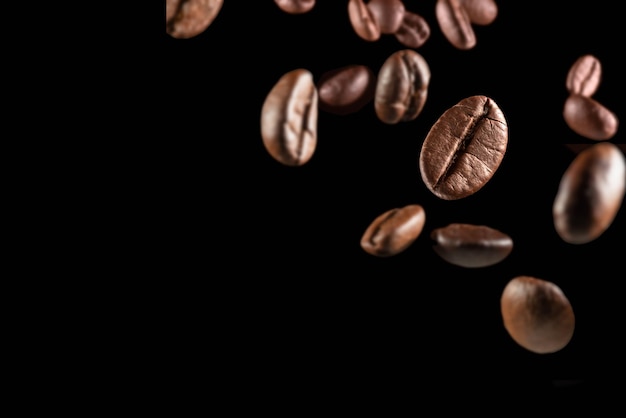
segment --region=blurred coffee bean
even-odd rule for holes
[[[315,5],[315,0],[274,0],[278,7],[282,10],[290,14],[302,14],[312,10]]]
[[[395,36],[400,43],[409,48],[414,48],[416,49],[422,46],[428,39],[431,33],[429,23],[421,15],[409,11],[405,11],[403,19],[399,29],[395,32]]]
[[[496,18],[498,14],[498,7],[494,0],[460,0],[460,2],[466,11],[471,23],[474,24],[484,26],[491,24]]]
[[[571,67],[567,74],[566,83],[566,88],[570,94],[576,94],[587,97],[591,97],[597,90],[601,81],[602,69],[600,61],[595,56],[587,54],[578,58]]]
[[[321,110],[341,115],[344,115],[357,112],[373,99],[376,85],[376,77],[369,67],[362,65],[349,65],[323,73],[317,85],[319,97],[319,106]]]
[[[217,16],[223,4],[223,0],[166,0],[166,31],[170,36],[180,39],[192,38],[205,31]]]
[[[461,3],[461,0],[437,0],[435,8],[435,13],[440,29],[447,40],[456,48],[462,50],[468,50],[472,48],[476,45],[476,38],[468,13]]]
[[[378,23],[372,12],[367,6],[363,0],[349,0],[348,5],[348,14],[350,22],[357,35],[363,39],[370,42],[378,40],[382,34]]]
[[[425,212],[422,206],[417,204],[412,204],[404,207],[389,210],[376,217],[366,230],[361,239],[361,247],[369,254],[381,257],[387,257],[396,255],[405,250],[415,241],[422,232],[425,222]]]
[[[394,34],[399,28],[402,22],[405,11],[404,3],[400,0],[371,0],[366,5],[371,12],[378,24],[382,34]]]
[[[566,100],[563,110],[563,116],[566,123],[574,132],[586,138],[599,141],[611,139],[616,134],[619,125],[619,121],[616,114],[597,101],[591,98],[576,94],[570,94]]]

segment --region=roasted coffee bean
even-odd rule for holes
[[[591,97],[597,90],[601,80],[602,70],[600,61],[593,55],[587,54],[578,58],[571,67],[567,75],[566,82],[566,87],[569,93],[576,94],[587,97]]]
[[[513,241],[509,235],[487,226],[458,223],[453,223],[443,227],[434,229],[431,233],[431,238],[437,242],[433,249],[442,259],[452,264],[469,268],[487,267],[498,263],[505,259],[511,252],[513,248]]]
[[[205,31],[214,20],[218,14],[223,4],[223,0],[166,0],[166,31],[170,36],[180,39],[192,38]]]
[[[513,340],[525,349],[538,354],[547,354],[559,351],[569,344],[573,336],[575,327],[575,316],[571,303],[561,289],[555,283],[529,276],[518,276],[509,281],[505,287],[501,296],[501,313],[505,329]]]
[[[349,0],[348,7],[348,15],[352,26],[358,36],[367,41],[372,42],[378,40],[381,35],[381,31],[378,22],[363,0]]]
[[[502,161],[508,144],[508,126],[502,111],[492,99],[481,95],[465,98],[444,113],[434,124],[423,142],[419,159],[419,166],[422,178],[428,189],[439,198],[446,200],[455,200],[469,196],[477,192],[492,178]]]
[[[376,20],[382,34],[394,34],[401,25],[405,11],[404,3],[400,0],[370,0],[367,6]]]
[[[423,207],[417,204],[413,204],[398,208],[389,210],[376,217],[368,227],[363,235],[360,243],[362,248],[369,254],[381,257],[387,257],[395,255],[407,249],[418,237],[422,232],[425,222],[425,212]]]
[[[566,123],[574,132],[586,138],[599,141],[611,139],[617,133],[619,122],[616,114],[597,101],[592,98],[576,94],[570,94],[566,100],[563,110],[563,116]]]
[[[564,241],[573,244],[584,244],[594,240],[606,231],[612,223],[620,208],[624,197],[626,186],[626,160],[622,151],[614,144],[610,142],[596,143],[580,152],[574,159],[563,175],[553,204],[553,218],[556,231]]]
[[[302,14],[307,12],[311,10],[315,5],[315,0],[274,0],[280,9],[290,14]]]
[[[474,24],[484,26],[491,24],[496,18],[498,14],[498,7],[494,0],[460,0],[461,5],[463,6],[467,13],[471,23]]]
[[[369,67],[362,65],[349,65],[325,73],[321,76],[317,85],[319,96],[319,108],[324,111],[341,115],[344,115],[356,112],[373,100],[376,84],[376,77]]]
[[[290,166],[300,166],[309,161],[315,150],[317,142],[318,94],[313,81],[312,73],[304,69],[295,69],[283,75],[268,94],[264,102],[261,113],[261,131],[263,142],[267,150],[272,157],[283,164]]]
[[[421,112],[426,102],[430,77],[430,69],[425,59],[416,51],[409,49],[403,49],[395,52],[388,57],[379,71],[377,81],[374,100],[376,114],[381,121],[388,124],[392,124],[414,120]]]
[[[468,13],[459,0],[437,0],[435,8],[436,19],[445,38],[456,48],[462,50],[468,50],[472,48],[476,45],[476,37],[470,21]]]
[[[431,33],[429,24],[421,15],[409,11],[405,11],[403,19],[399,29],[395,32],[395,36],[400,43],[407,47],[416,49],[422,46],[428,39]]]

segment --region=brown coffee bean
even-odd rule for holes
[[[419,159],[419,166],[422,178],[428,189],[441,199],[452,200],[463,198],[472,195],[482,188],[494,175],[504,156],[508,142],[508,126],[503,113],[496,103],[490,98],[481,95],[465,98],[442,114],[432,127],[423,142]]]
[[[313,81],[312,73],[304,69],[295,69],[283,75],[269,92],[264,102],[261,113],[261,133],[264,145],[271,156],[283,164],[290,166],[301,166],[310,160],[316,148],[317,140],[318,94]]]
[[[619,121],[616,114],[594,99],[576,94],[570,94],[566,100],[563,110],[563,116],[566,123],[574,132],[586,138],[599,141],[611,139],[616,133],[619,125]]]
[[[593,55],[588,54],[580,57],[573,64],[568,72],[566,80],[566,87],[569,93],[576,94],[587,97],[591,97],[597,90],[601,80],[602,70],[600,61]]]
[[[348,7],[348,15],[352,26],[358,36],[367,41],[372,42],[378,40],[381,35],[381,31],[378,22],[363,0],[349,0]]]
[[[467,13],[471,23],[474,24],[484,26],[491,24],[496,19],[498,12],[498,7],[494,0],[460,0],[461,5],[463,6]]]
[[[569,344],[573,336],[575,327],[575,316],[571,303],[560,288],[552,282],[528,276],[518,276],[509,281],[505,287],[501,296],[501,313],[505,329],[513,340],[522,347],[532,352],[539,354],[553,353],[559,351]]]
[[[314,8],[315,4],[315,0],[274,0],[278,7],[282,10],[290,14],[302,14],[308,12]]]
[[[614,144],[610,142],[596,143],[580,152],[574,159],[563,175],[553,205],[553,216],[555,229],[559,236],[566,242],[573,244],[584,244],[594,240],[606,231],[612,223],[620,208],[624,197],[626,186],[626,160],[622,151]]]
[[[373,99],[376,85],[376,77],[372,71],[366,66],[362,65],[349,65],[322,74],[317,85],[319,96],[319,106],[321,110],[341,115],[344,115],[356,112],[362,108]]]
[[[369,254],[381,257],[387,257],[395,255],[407,249],[418,237],[422,232],[425,222],[425,212],[422,206],[417,204],[412,204],[401,208],[393,209],[387,211],[375,218],[373,222],[369,225],[362,237],[360,243],[362,248]]]
[[[426,102],[430,77],[430,69],[425,59],[416,51],[409,49],[403,49],[395,52],[388,57],[381,67],[378,74],[374,100],[376,114],[381,121],[388,124],[392,124],[414,120],[421,112]]]
[[[367,6],[371,12],[378,24],[382,34],[394,34],[401,25],[405,11],[404,3],[400,0],[372,0],[367,3]]]
[[[476,45],[476,38],[467,12],[460,2],[460,0],[437,0],[435,8],[436,18],[443,34],[450,43],[456,48],[462,50],[468,50],[472,48]]]
[[[477,268],[490,266],[498,263],[505,259],[511,252],[513,248],[513,241],[509,235],[487,226],[457,223],[453,223],[443,227],[434,229],[431,233],[431,238],[437,242],[433,248],[440,257],[451,264],[469,268]]]
[[[395,32],[395,36],[400,43],[407,47],[416,49],[422,46],[428,39],[431,33],[429,23],[420,15],[409,11],[405,11],[403,19],[399,29]]]
[[[177,0],[179,1],[166,0],[166,31],[170,36],[180,39],[192,38],[205,31],[214,20],[220,11],[223,4],[223,0]]]

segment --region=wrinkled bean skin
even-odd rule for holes
[[[292,14],[301,14],[306,13],[313,9],[315,5],[315,0],[274,0],[279,8],[287,13]]]
[[[429,24],[421,15],[409,11],[405,11],[404,17],[399,28],[395,33],[395,36],[400,43],[407,47],[416,49],[420,47],[429,39],[431,32]]]
[[[404,3],[400,0],[372,0],[367,3],[368,10],[370,10],[380,29],[381,34],[394,34],[399,28],[402,22],[405,11]]]
[[[591,97],[597,90],[601,81],[602,71],[602,67],[600,61],[593,55],[588,54],[580,57],[573,64],[568,72],[566,80],[566,87],[569,93],[576,94],[587,97]]]
[[[615,144],[608,142],[601,142],[592,145],[579,153],[574,159],[563,175],[553,205],[553,218],[556,231],[565,242],[572,244],[585,244],[598,238],[610,227],[622,204],[626,187],[626,160],[623,153]]]
[[[350,22],[357,35],[368,42],[373,42],[378,40],[381,35],[381,31],[378,22],[363,0],[349,0],[348,7],[348,14]]]
[[[319,106],[321,110],[340,115],[344,115],[357,112],[373,99],[376,82],[376,76],[367,66],[361,65],[349,65],[323,74],[318,82]]]
[[[377,217],[367,228],[361,239],[360,243],[363,250],[372,255],[380,257],[388,257],[396,255],[405,250],[418,238],[422,231],[425,223],[425,211],[421,205],[413,204],[404,207],[390,210],[385,212]]]
[[[579,135],[592,140],[601,141],[611,139],[617,132],[619,125],[619,121],[616,114],[594,99],[580,95],[574,94],[570,94],[566,100],[563,110],[563,116],[567,126]]]
[[[223,0],[166,0],[166,32],[174,38],[181,39],[186,39],[194,37],[204,32],[217,16],[223,5]]]
[[[498,7],[494,0],[460,0],[460,2],[466,11],[470,21],[473,24],[484,26],[491,24],[496,18],[498,14]]]
[[[467,12],[460,2],[460,0],[437,0],[435,8],[435,14],[441,30],[448,41],[456,48],[462,50],[468,50],[473,48],[476,44],[476,38]]]

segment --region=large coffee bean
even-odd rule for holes
[[[361,65],[349,65],[323,73],[317,84],[319,96],[319,106],[321,110],[341,115],[357,112],[373,99],[376,85],[376,76],[367,66]]]
[[[421,112],[426,102],[430,77],[430,69],[425,59],[416,51],[409,49],[395,51],[388,57],[379,70],[374,100],[375,111],[379,119],[383,122],[389,124],[414,120]]]
[[[619,121],[616,114],[597,101],[591,98],[576,94],[570,94],[566,100],[563,111],[563,116],[566,123],[574,132],[586,138],[599,141],[611,139],[616,134],[619,125]]]
[[[361,239],[361,247],[369,254],[381,257],[387,257],[395,255],[403,251],[411,245],[418,237],[422,232],[425,222],[425,212],[422,206],[417,204],[412,204],[401,208],[393,209],[387,211],[376,217],[366,230]]]
[[[216,17],[220,10],[223,4],[223,0],[166,0],[166,32],[174,38],[183,39],[195,37],[206,30]]]
[[[405,11],[404,3],[400,0],[370,0],[367,6],[376,20],[382,34],[392,34],[396,32],[401,25]]]
[[[492,23],[496,18],[498,14],[498,8],[496,2],[493,0],[460,0],[460,2],[466,11],[470,21],[473,24],[484,26]]]
[[[570,302],[561,289],[554,283],[544,280],[528,276],[519,276],[512,279],[505,287],[501,296],[501,313],[505,329],[515,342],[524,348],[538,354],[554,353],[564,348],[572,339],[575,327],[575,315]]]
[[[418,14],[409,11],[405,11],[403,19],[399,29],[395,32],[395,36],[400,43],[409,48],[414,48],[416,49],[422,46],[429,38],[431,33],[429,25],[425,18]]]
[[[419,159],[419,166],[422,178],[428,189],[441,199],[454,200],[470,196],[482,188],[493,176],[503,160],[508,142],[508,126],[503,113],[496,103],[490,98],[480,95],[465,98],[444,113],[434,124],[423,142]]]
[[[476,38],[468,13],[461,3],[461,0],[437,0],[435,8],[436,18],[443,34],[450,43],[456,48],[462,50],[468,50],[472,48],[476,45]]]
[[[595,56],[587,54],[578,58],[571,67],[567,74],[566,83],[566,87],[569,93],[576,94],[587,97],[591,97],[597,90],[601,81],[602,69],[600,61]]]
[[[312,73],[304,69],[295,69],[283,75],[268,94],[264,102],[261,113],[261,133],[264,145],[271,156],[278,161],[289,166],[300,166],[309,161],[315,150],[317,142],[318,94],[314,83]]]
[[[356,34],[363,39],[370,42],[378,40],[381,35],[380,27],[376,19],[363,0],[349,0],[348,5],[348,14],[350,22]]]
[[[564,241],[573,244],[584,244],[596,239],[607,230],[612,223],[620,208],[624,197],[626,186],[626,160],[623,153],[615,144],[608,142],[596,143],[580,152],[574,159],[563,175],[553,205],[553,218],[556,231]]]

